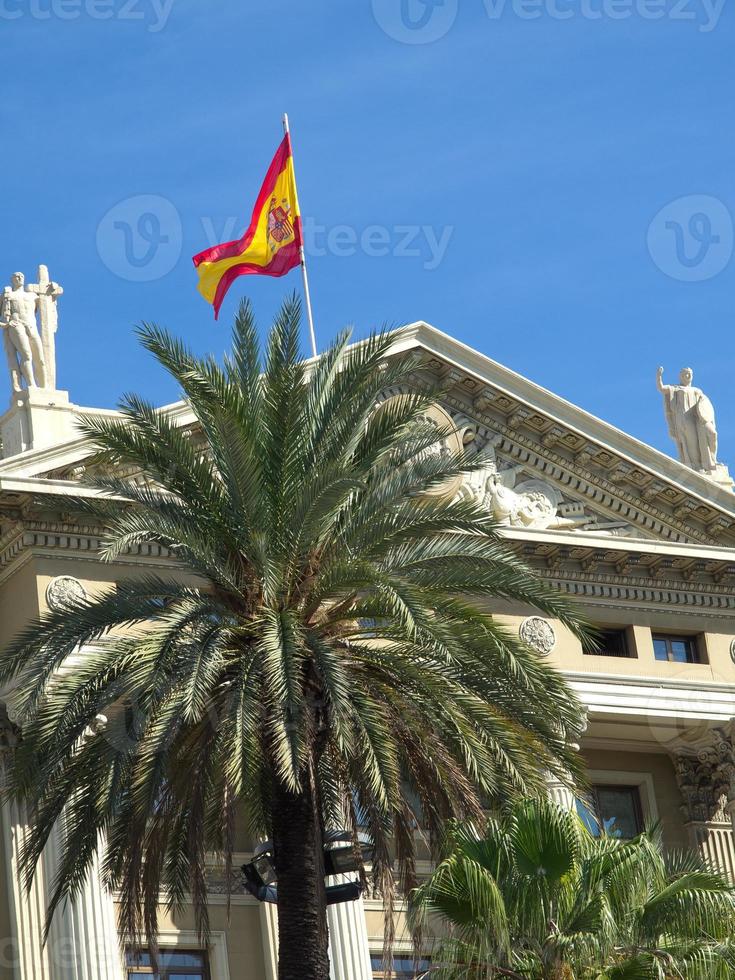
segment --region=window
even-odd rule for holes
[[[656,660],[680,663],[696,663],[700,661],[697,652],[696,637],[658,634],[653,634],[653,643]]]
[[[642,809],[639,786],[611,785],[598,785],[591,788],[589,804],[578,799],[576,803],[577,811],[583,822],[594,836],[599,836],[602,829],[609,836],[628,840],[638,835],[643,829]]]
[[[584,654],[620,658],[627,658],[631,656],[625,629],[603,629],[598,631],[596,639],[596,650],[592,644],[585,646],[583,650]]]
[[[200,951],[161,949],[158,958],[158,972],[154,972],[150,953],[144,950],[138,951],[128,951],[126,955],[127,973],[128,980],[208,980],[209,976],[206,953]]]
[[[417,964],[412,955],[393,958],[393,980],[420,980],[429,970],[430,964],[428,959],[420,959]],[[382,980],[386,975],[383,970],[382,954],[371,954],[371,962],[374,980]]]

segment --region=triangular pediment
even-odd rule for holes
[[[481,451],[493,459],[498,483],[487,503],[495,508],[510,531],[634,539],[725,547],[735,545],[735,494],[705,477],[421,321],[396,331],[394,356],[415,356],[418,374],[440,379],[446,392],[442,403]],[[20,454],[0,462],[0,497],[10,492],[76,492],[92,449],[86,439],[75,438],[62,444]],[[162,408],[185,427],[194,420],[185,403],[178,403]],[[95,409],[78,409],[83,414],[95,414]]]

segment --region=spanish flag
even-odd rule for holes
[[[200,253],[193,258],[199,277],[198,288],[207,301],[213,305],[216,319],[225,296],[233,280],[241,275],[254,274],[281,277],[300,263],[302,242],[301,221],[296,188],[290,137],[287,132],[271,163],[256,201],[249,227],[241,239],[215,246]]]

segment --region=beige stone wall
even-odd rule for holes
[[[630,658],[622,658],[585,654],[577,637],[557,620],[551,620],[558,639],[548,661],[563,670],[577,673],[618,674],[625,677],[645,676],[680,682],[735,684],[735,665],[730,656],[730,645],[735,637],[735,623],[731,626],[726,620],[666,612],[650,613],[640,610],[588,609],[582,607],[581,611],[592,624],[602,627],[627,629]],[[653,632],[692,636],[696,639],[702,663],[685,664],[663,662],[655,660],[652,639]],[[496,614],[497,620],[515,634],[527,613],[505,608]]]
[[[235,898],[228,917],[225,904],[210,904],[210,926],[213,936],[219,933],[225,933],[229,974],[230,980],[265,980],[266,971],[261,924],[261,908],[255,901],[242,904],[243,900]],[[201,945],[195,938],[196,928],[193,910],[189,907],[180,913],[169,913],[161,909],[159,921],[161,946],[178,945],[182,948],[201,949]],[[215,959],[219,948],[215,945],[210,955]],[[175,935],[181,933],[185,935],[175,942]],[[221,980],[216,971],[211,980]]]

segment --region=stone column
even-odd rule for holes
[[[50,953],[48,946],[43,946],[43,934],[46,912],[46,892],[45,869],[42,861],[37,870],[30,891],[20,879],[20,860],[23,847],[30,828],[25,806],[12,801],[4,804],[1,814],[5,865],[6,870],[5,881],[7,891],[11,933],[0,954],[0,961],[6,966],[12,965],[14,980],[52,980]]]
[[[330,971],[331,980],[372,980],[372,972],[364,903],[361,895],[357,900],[333,905],[328,908]],[[341,883],[353,880],[352,876],[339,876],[331,879],[329,883]]]
[[[49,939],[53,963],[53,980],[124,980],[123,957],[119,940],[113,900],[102,884],[99,858],[95,858],[82,891],[75,899],[57,910]],[[58,867],[59,845],[59,830],[49,842],[49,866]]]
[[[330,980],[373,980],[364,905],[362,896],[358,900],[329,906],[327,912],[329,936]],[[278,920],[275,904],[261,903],[260,919],[266,980],[277,980],[278,966]],[[348,876],[336,880],[350,880]]]
[[[262,902],[259,910],[265,974],[265,980],[277,980],[278,974],[278,924],[277,909],[275,904]]]
[[[691,844],[710,865],[716,868],[735,883],[735,837],[733,831],[732,811],[735,801],[733,778],[735,771],[732,741],[722,729],[711,733],[707,741],[695,750],[684,751],[673,758],[674,766],[680,791],[684,800],[682,811]]]
[[[549,798],[564,808],[572,811],[576,811],[576,798],[573,791],[557,779],[553,775],[549,774],[546,779]]]
[[[26,806],[10,799],[0,808],[5,868],[5,885],[7,893],[10,934],[5,940],[0,956],[4,976],[13,976],[15,980],[52,980],[49,949],[42,944],[46,912],[46,871],[43,859],[37,869],[31,888],[27,889],[20,876],[21,855],[30,829]],[[20,732],[9,719],[4,705],[0,704],[0,779],[4,784],[6,771]]]

